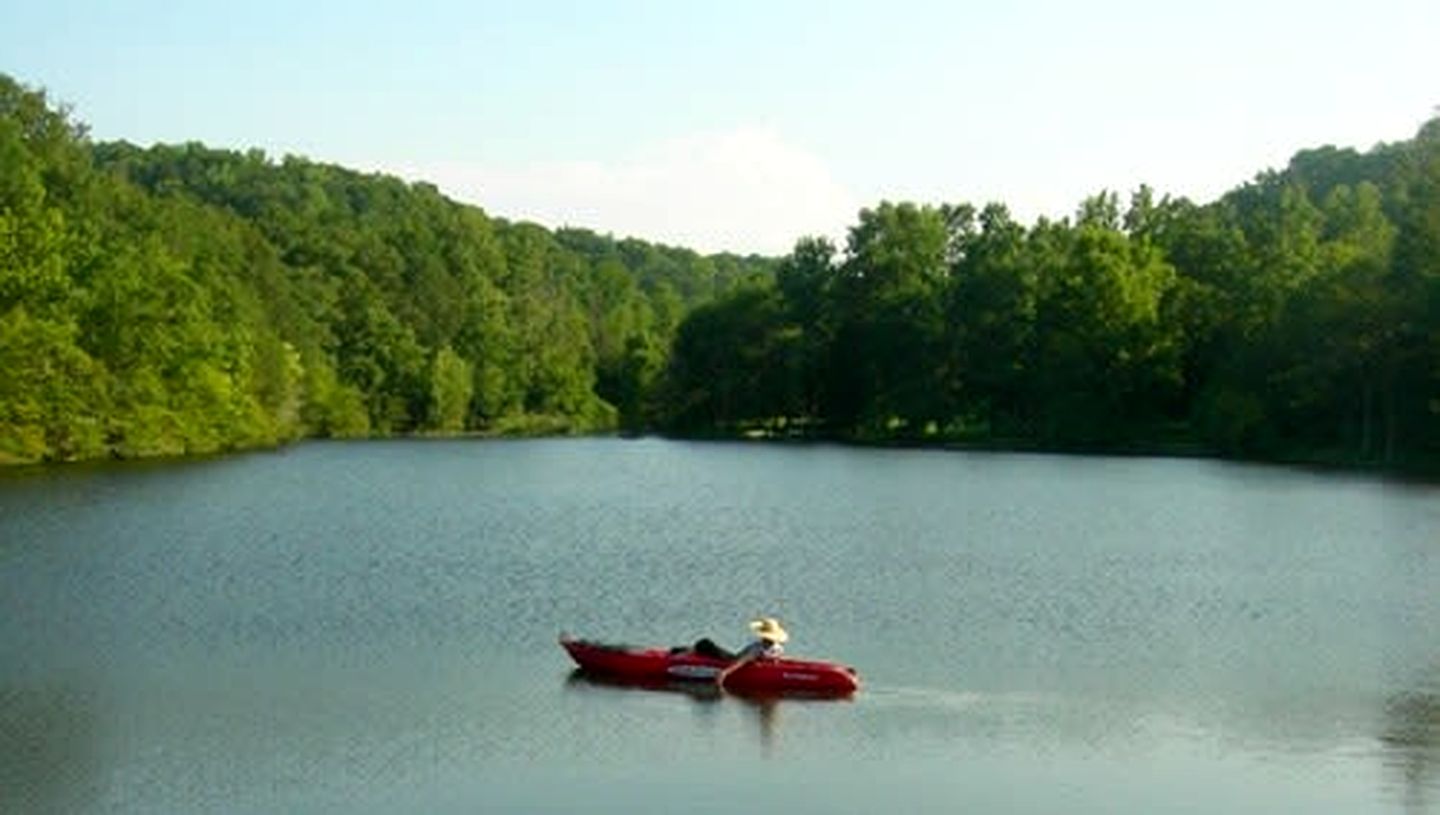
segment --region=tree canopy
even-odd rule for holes
[[[947,441],[1053,449],[1157,449],[1404,466],[1440,462],[1440,118],[1426,123],[1412,139],[1367,150],[1312,148],[1205,205],[1138,189],[1126,200],[1107,190],[1081,202],[1073,217],[1020,224],[1002,204],[884,202],[860,212],[844,243],[804,236],[783,259],[711,255],[578,229],[513,223],[443,197],[435,187],[288,156],[183,145],[100,143],[44,94],[0,74],[0,462],[188,454],[275,444],[304,436],[540,432],[659,428],[677,433],[818,435],[852,440]]]
[[[1165,449],[1272,458],[1431,466],[1440,458],[1440,120],[1434,120],[1413,139],[1363,152],[1325,148],[1301,151],[1284,170],[1264,172],[1208,205],[1137,189],[1126,206],[1110,191],[1085,200],[1072,218],[1019,225],[1004,206],[885,204],[861,212],[842,253],[824,239],[801,238],[774,276],[691,315],[681,328],[666,377],[670,426],[684,431],[817,433],[837,438],[953,441],[1053,449]]]
[[[201,453],[283,442],[301,436],[347,436],[426,432],[567,432],[641,425],[651,411],[650,396],[680,321],[689,310],[757,274],[767,274],[772,261],[756,257],[714,256],[576,229],[551,231],[530,223],[511,223],[447,199],[433,187],[291,157],[275,160],[258,151],[218,150],[195,144],[141,148],[123,143],[91,143],[83,127],[39,92],[0,74],[0,383],[0,462]]]

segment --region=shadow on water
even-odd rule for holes
[[[639,682],[627,681],[613,677],[589,673],[577,668],[572,670],[566,677],[565,685],[568,690],[575,691],[595,690],[655,692],[685,695],[701,703],[715,703],[721,701],[727,694],[713,683],[700,681],[680,682]]]
[[[1399,775],[1405,810],[1411,813],[1428,813],[1436,795],[1440,795],[1440,665],[1436,665],[1414,688],[1393,696],[1386,702],[1383,731],[1379,737],[1385,752],[1386,765]]]
[[[98,796],[101,771],[97,702],[92,694],[76,688],[15,685],[0,686],[0,812],[69,812],[87,810]]]
[[[708,706],[717,705],[728,699],[738,702],[754,714],[762,750],[768,758],[777,744],[780,721],[779,711],[783,705],[843,703],[853,701],[851,696],[820,695],[792,692],[781,694],[761,694],[739,693],[722,690],[715,684],[703,681],[679,682],[634,682],[603,675],[591,674],[581,669],[575,669],[566,676],[565,685],[568,691],[664,693],[688,696],[698,704]]]

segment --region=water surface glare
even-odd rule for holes
[[[278,452],[164,465],[103,465],[0,472],[0,812],[150,813],[683,811],[1132,813],[1169,812],[1440,813],[1440,488],[1375,478],[1213,462],[603,439],[307,443]],[[867,685],[853,700],[745,700],[692,689],[636,690],[578,678],[555,641],[557,632],[662,645],[709,635],[735,646],[749,616],[778,614],[793,632],[790,652],[857,665]]]

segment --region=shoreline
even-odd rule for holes
[[[22,461],[0,460],[0,476],[98,466],[156,467],[203,462],[254,453],[283,453],[292,446],[309,442],[332,443],[406,441],[414,442],[535,440],[575,438],[658,439],[694,442],[740,443],[762,445],[833,445],[845,447],[899,450],[924,450],[997,454],[1028,454],[1079,457],[1154,458],[1207,461],[1292,468],[1319,472],[1366,474],[1415,483],[1440,484],[1440,461],[1366,462],[1317,453],[1267,456],[1243,456],[1226,454],[1192,442],[1130,442],[1123,444],[1051,445],[1020,439],[966,439],[854,438],[827,434],[789,435],[757,432],[667,433],[619,429],[566,432],[524,432],[511,428],[497,431],[424,432],[370,436],[338,437],[302,437],[278,443],[195,453],[168,453],[150,456],[121,456],[112,454],[81,459]]]

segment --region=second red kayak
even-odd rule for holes
[[[584,671],[629,682],[661,684],[676,681],[714,681],[720,672],[730,663],[726,660],[685,649],[653,648],[603,644],[561,635],[560,644]],[[834,663],[783,657],[772,659],[758,659],[744,665],[726,678],[725,688],[739,693],[760,694],[785,694],[794,693],[833,696],[851,695],[860,687],[858,673],[851,667]]]

